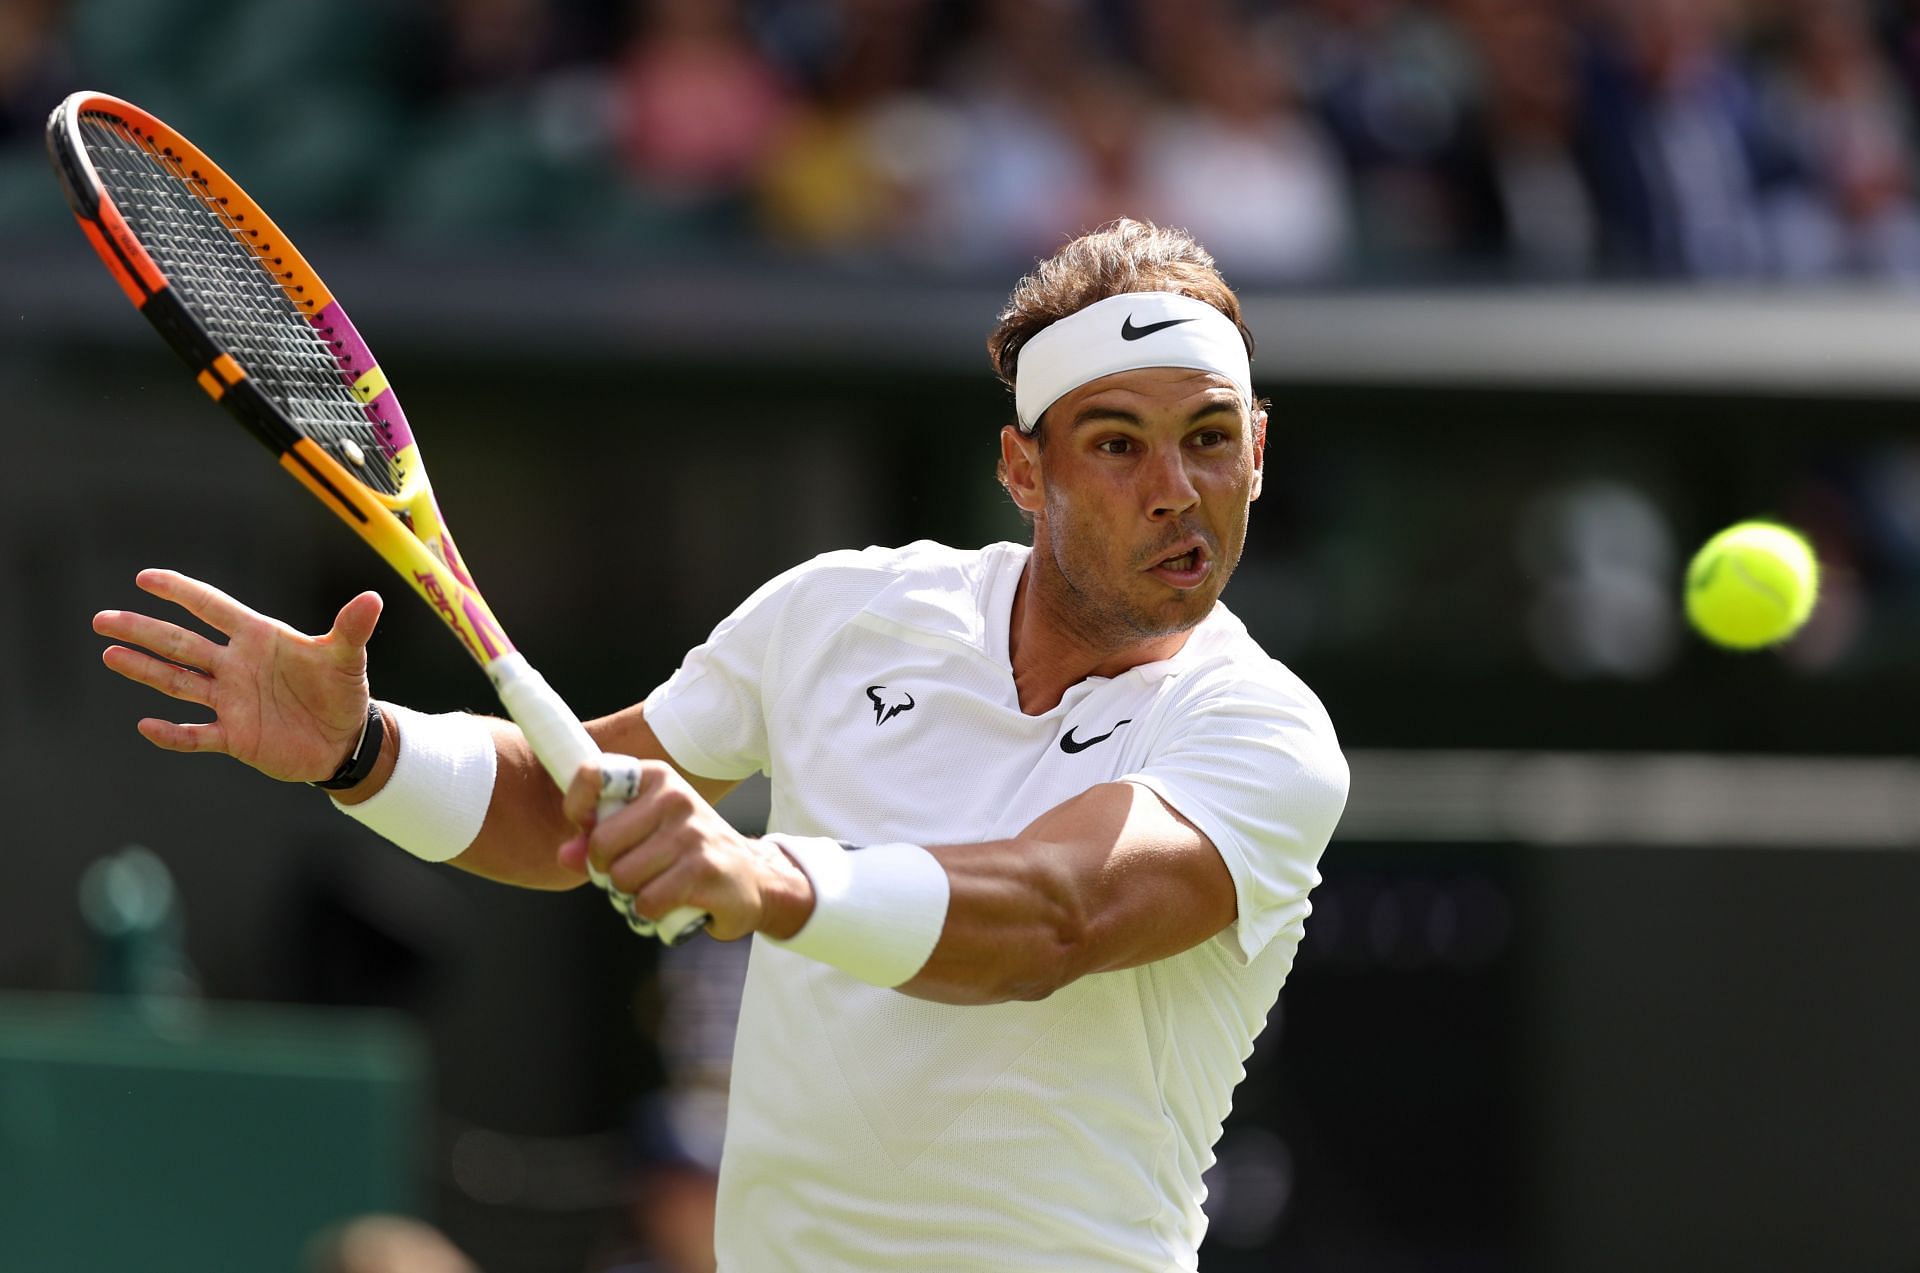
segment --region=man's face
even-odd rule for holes
[[[1153,368],[1117,373],[1082,386],[1051,405],[1043,421],[1046,448],[1008,428],[1003,438],[1009,489],[1021,506],[1035,515],[1036,585],[1059,591],[1060,612],[1070,617],[1083,642],[1111,650],[1189,630],[1207,616],[1238,562],[1245,542],[1250,501],[1259,496],[1266,416],[1254,416],[1226,376],[1201,370]]]

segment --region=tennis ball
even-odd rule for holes
[[[1685,606],[1690,621],[1702,635],[1721,646],[1743,650],[1759,649],[1789,638],[1804,624],[1816,603],[1819,565],[1806,539],[1791,528],[1771,522],[1750,521],[1737,524],[1708,539],[1692,560],[1686,575]]]

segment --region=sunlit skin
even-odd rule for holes
[[[1017,594],[1010,636],[1011,660],[1023,710],[1034,715],[1056,706],[1068,688],[1090,676],[1108,677],[1173,655],[1211,610],[1238,563],[1245,542],[1251,501],[1261,493],[1267,417],[1251,409],[1226,377],[1209,371],[1155,367],[1118,373],[1080,387],[1053,404],[1042,419],[1047,446],[1008,425],[1001,437],[1005,484],[1016,504],[1034,516],[1034,549]],[[1169,570],[1160,564],[1191,548],[1200,553],[1192,570]]]
[[[1009,427],[1001,437],[1008,492],[1034,519],[1034,550],[1015,599],[1010,634],[1012,667],[1022,709],[1035,715],[1055,707],[1073,684],[1172,656],[1211,610],[1239,559],[1262,474],[1266,422],[1222,376],[1208,372],[1154,368],[1116,374],[1082,387],[1051,406],[1043,423],[1047,447]],[[1135,784],[1109,781],[1063,801],[1009,840],[929,848],[948,875],[951,898],[939,945],[903,993],[950,1004],[1039,998],[1080,976],[1164,959],[1220,932],[1237,913],[1233,879],[1207,837],[1158,796]],[[491,721],[498,771],[481,831],[453,864],[486,877],[542,889],[577,886],[589,857],[652,918],[686,905],[710,913],[715,937],[792,936],[807,922],[815,902],[810,881],[773,842],[739,834],[712,807],[735,783],[679,770],[636,704],[587,726],[601,748],[640,759],[643,778],[635,801],[603,821],[597,818],[598,765],[583,765],[561,800],[517,728]],[[356,742],[368,699],[366,646],[381,610],[378,596],[365,592],[344,606],[328,634],[308,637],[198,581],[166,571],[144,571],[138,585],[227,635],[225,645],[164,621],[120,610],[99,613],[94,629],[117,641],[104,658],[119,674],[217,714],[208,724],[142,720],[141,732],[163,749],[223,753],[284,780],[310,780],[331,773]],[[364,800],[385,786],[404,743],[390,714],[379,764],[341,803]],[[1179,569],[1166,560],[1191,549],[1198,555]]]

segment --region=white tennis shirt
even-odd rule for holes
[[[737,1037],[719,1196],[717,1250],[728,1273],[841,1270],[1192,1270],[1205,1227],[1203,1178],[1245,1060],[1291,966],[1323,851],[1346,800],[1348,772],[1328,717],[1314,695],[1218,605],[1173,658],[1074,685],[1055,709],[1034,717],[1021,712],[1008,655],[1012,603],[1029,549],[1009,543],[966,552],[926,543],[827,554],[777,577],[754,594],[646,702],[646,720],[685,770],[720,779],[771,775],[771,830],[864,843],[960,844],[1012,837],[1046,810],[1098,783],[1123,779],[1148,787],[1210,837],[1234,878],[1238,920],[1214,939],[1145,967],[1084,977],[1041,1001],[949,1007],[873,986],[755,938]]]

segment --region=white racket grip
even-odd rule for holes
[[[598,760],[601,752],[577,717],[538,671],[517,651],[495,658],[485,669],[510,717],[519,725],[536,757],[562,792],[568,788],[581,765]],[[694,908],[677,908],[657,924],[634,911],[632,897],[615,888],[611,879],[588,862],[589,879],[606,893],[610,903],[626,920],[631,929],[643,936],[657,936],[670,945],[680,944],[705,925],[709,917]],[[630,785],[623,794],[605,784],[597,815],[604,819],[630,801],[633,793]]]
[[[517,651],[494,659],[486,669],[499,698],[513,720],[519,725],[538,759],[560,789],[567,790],[581,765],[595,760],[601,752],[582,724],[541,675]]]

